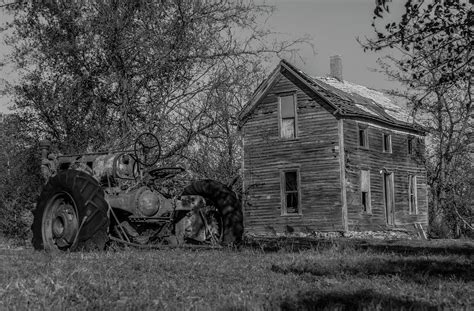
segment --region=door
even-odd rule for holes
[[[393,173],[391,173],[385,172],[383,176],[384,190],[384,197],[385,207],[386,221],[388,225],[393,225],[394,223],[394,192]]]

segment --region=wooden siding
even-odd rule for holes
[[[394,226],[412,229],[415,222],[419,222],[426,226],[428,221],[428,209],[426,172],[423,166],[414,155],[408,155],[407,144],[409,133],[373,125],[359,121],[346,119],[343,124],[344,134],[346,180],[349,230],[380,230],[388,227],[385,212],[383,176],[386,171],[394,174]],[[370,170],[370,182],[372,214],[367,214],[362,211],[360,184],[360,170]],[[417,193],[418,213],[414,215],[409,213],[409,190],[408,178],[410,174],[417,176]],[[368,125],[368,148],[359,147],[358,136],[359,123]],[[392,153],[383,152],[383,133],[391,134]]]
[[[321,231],[334,231],[343,230],[339,155],[338,120],[323,107],[322,99],[316,96],[288,74],[282,74],[279,80],[260,102],[242,128],[244,151],[244,162],[243,166],[245,198],[244,203],[244,226],[247,233],[273,233]],[[295,214],[281,215],[280,170],[298,168],[300,173],[301,215]],[[297,139],[281,139],[279,134],[278,105],[278,93],[296,92],[297,102]]]

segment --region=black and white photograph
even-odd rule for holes
[[[0,0],[0,310],[463,310],[474,310],[474,121],[473,92],[474,0]]]

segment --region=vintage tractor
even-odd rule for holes
[[[173,191],[173,179],[185,170],[180,167],[155,167],[161,155],[160,144],[156,136],[150,133],[143,133],[136,139],[133,150],[69,155],[56,155],[50,152],[50,144],[42,141],[42,172],[47,181],[35,207],[32,228],[33,236],[32,243],[35,249],[75,251],[80,250],[103,249],[109,241],[138,246],[151,247],[155,246],[206,245],[216,246],[221,245],[240,244],[243,232],[243,222],[240,201],[237,195],[228,187],[218,182],[210,180],[202,180]]]

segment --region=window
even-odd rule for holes
[[[408,184],[409,204],[409,210],[410,214],[416,214],[418,213],[417,202],[417,180],[416,176],[412,175],[408,175]]]
[[[363,147],[368,148],[368,137],[367,126],[359,124],[358,134],[359,142],[359,146]]]
[[[296,138],[296,127],[297,129],[296,121],[297,123],[296,116],[296,97],[295,93],[290,95],[279,96],[280,127],[280,137],[289,139]]]
[[[407,153],[410,155],[414,154],[413,153],[413,137],[408,137],[407,144]]]
[[[386,221],[388,225],[394,225],[395,221],[395,192],[394,177],[394,173],[390,172],[383,168],[383,177],[385,210]]]
[[[383,152],[391,152],[391,135],[389,134],[383,133]]]
[[[361,170],[360,176],[361,198],[362,211],[370,214],[371,212],[371,206],[370,185],[370,171],[368,170]]]
[[[282,172],[281,176],[282,178],[282,215],[289,214],[296,214],[300,213],[300,201],[299,178],[299,170],[287,170]]]

